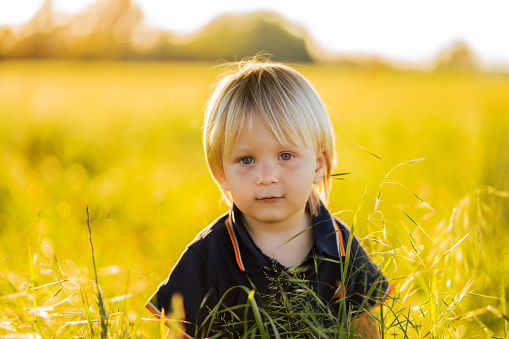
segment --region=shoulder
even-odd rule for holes
[[[350,229],[344,221],[339,218],[335,216],[333,216],[333,218],[336,224],[343,233],[349,235],[350,233]]]
[[[187,256],[190,257],[200,258],[203,264],[208,268],[218,262],[222,262],[231,258],[233,254],[233,249],[227,227],[226,226],[226,221],[229,215],[225,213],[218,218],[200,232],[188,245],[182,256],[183,257]]]
[[[226,220],[228,217],[228,212],[219,217],[197,234],[195,238],[188,244],[187,248],[199,253],[208,247],[215,244],[217,245],[217,242],[222,242],[228,239],[228,232],[226,226]]]
[[[205,291],[211,288],[210,282],[214,280],[216,275],[225,273],[215,269],[218,263],[228,259],[231,246],[227,246],[228,237],[225,222],[228,215],[226,214],[217,219],[199,233],[191,243],[189,243],[173,267],[167,279],[160,284],[159,289],[168,296],[172,296],[173,292],[177,291],[187,296],[201,290]]]
[[[339,232],[341,233],[340,236],[342,239],[345,246],[346,246],[351,233],[354,238],[355,236],[351,231],[350,227],[342,220],[335,216],[333,216],[333,219],[337,227]]]
[[[342,256],[346,256],[350,252],[350,260],[355,260],[358,258],[368,258],[366,250],[364,249],[360,240],[355,233],[345,222],[338,218],[334,216],[334,221],[337,228],[338,236],[341,248]]]

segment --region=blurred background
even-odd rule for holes
[[[150,316],[139,309],[196,234],[227,209],[208,172],[201,147],[202,112],[213,80],[224,68],[222,64],[265,52],[274,61],[289,63],[310,80],[329,109],[336,132],[339,159],[336,171],[352,173],[334,182],[329,208],[350,224],[359,210],[359,235],[388,230],[391,235],[385,239],[391,248],[405,249],[410,244],[420,243],[430,258],[444,252],[467,233],[472,234],[461,245],[466,246],[442,272],[450,290],[457,291],[472,275],[476,278],[478,290],[494,298],[488,305],[505,310],[505,285],[499,281],[509,270],[507,198],[501,192],[509,191],[509,58],[507,5],[504,1],[470,2],[418,2],[390,1],[382,5],[373,1],[297,3],[288,1],[249,4],[189,1],[179,5],[153,0],[49,1],[33,0],[17,3],[0,2],[0,271],[0,299],[27,287],[28,254],[40,251],[48,266],[60,258],[61,269],[71,277],[90,276],[90,252],[85,209],[88,204],[98,266],[104,268],[101,278],[111,297],[124,293],[129,296],[128,319]],[[390,275],[405,280],[414,267],[389,266]],[[459,214],[458,235],[438,237]],[[475,249],[476,261],[459,275],[457,268]],[[473,299],[464,310],[486,306],[486,299]],[[375,205],[389,222],[382,225],[372,215]],[[495,330],[502,331],[505,323],[484,318]],[[51,281],[51,273],[44,271],[40,281]],[[393,168],[400,164],[423,157],[420,161]],[[383,203],[374,205],[378,193]]]
[[[4,2],[0,3],[0,57],[5,58],[34,58],[136,60],[203,60],[215,62],[222,58],[229,60],[251,56],[265,49],[279,61],[304,62],[330,61],[356,64],[365,59],[394,65],[433,68],[438,66],[470,69],[478,67],[489,70],[508,70],[509,48],[504,42],[509,25],[504,16],[509,6],[504,1],[490,0],[482,4],[453,0],[446,3],[435,0],[410,4],[401,0],[390,0],[383,4],[368,0],[353,2],[323,0],[311,7],[308,3],[296,3],[288,0],[245,2],[222,0],[214,3],[195,1],[180,3],[153,0],[111,1],[77,0],[73,1],[55,0],[26,0],[15,4]]]

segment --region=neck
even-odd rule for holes
[[[312,219],[310,214],[303,208],[290,217],[281,222],[265,222],[257,220],[246,215],[242,214],[243,221],[247,229],[251,236],[259,234],[265,236],[282,236],[287,235],[293,236],[311,226]]]
[[[244,222],[249,233],[255,243],[261,250],[265,254],[270,257],[274,257],[283,265],[289,267],[300,263],[308,254],[313,244],[313,233],[310,227],[312,224],[312,217],[305,209],[305,208],[283,222],[275,223],[263,223],[243,215]]]

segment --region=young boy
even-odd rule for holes
[[[238,69],[219,78],[205,110],[204,147],[209,170],[232,209],[202,231],[188,246],[166,279],[147,303],[147,308],[157,315],[170,310],[170,302],[174,294],[182,295],[185,312],[185,330],[189,336],[201,338],[215,334],[219,337],[240,337],[246,325],[253,326],[256,313],[249,305],[255,303],[260,309],[277,312],[283,309],[304,314],[306,309],[316,316],[308,322],[289,318],[291,329],[313,328],[314,324],[326,328],[348,324],[344,320],[382,303],[391,290],[391,285],[368,256],[358,240],[340,220],[332,216],[326,207],[335,157],[334,135],[328,115],[320,98],[306,79],[292,68],[279,64],[251,60],[238,64]],[[365,337],[378,338],[378,326],[368,315],[355,320],[356,331]]]

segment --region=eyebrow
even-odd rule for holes
[[[230,153],[226,155],[226,157],[231,158],[236,158],[242,156],[249,155],[253,153],[253,150],[249,148],[243,148],[239,149],[235,148],[237,149],[233,149]]]
[[[238,148],[236,145],[231,151],[230,153],[225,156],[230,157],[237,157],[243,155],[250,155],[255,152],[254,151],[252,146]],[[281,152],[286,151],[286,150],[294,152],[298,149],[303,148],[312,148],[311,146],[303,145],[287,144],[289,145],[278,144],[280,145],[278,148],[278,153]]]

